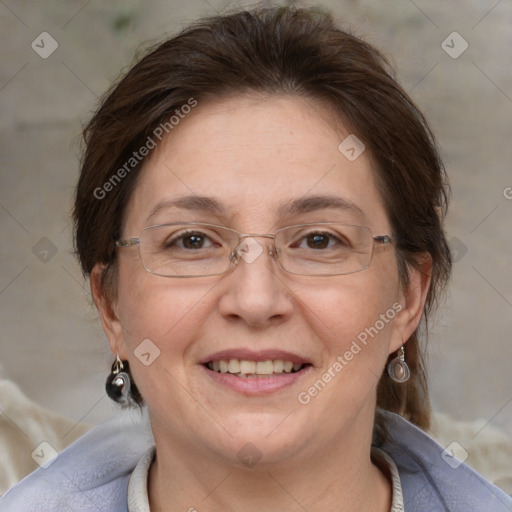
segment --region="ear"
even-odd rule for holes
[[[91,291],[94,302],[99,314],[103,329],[108,339],[111,351],[115,355],[119,354],[121,359],[126,359],[125,354],[123,331],[122,325],[116,311],[116,301],[110,297],[106,295],[101,285],[102,276],[106,268],[106,264],[96,264],[91,273],[90,280]]]
[[[397,314],[395,318],[393,333],[390,345],[390,354],[399,349],[409,338],[418,326],[421,320],[428,291],[431,283],[432,259],[428,253],[422,253],[417,259],[417,266],[408,268],[409,284],[406,289],[402,289],[399,300],[399,302],[403,307]]]

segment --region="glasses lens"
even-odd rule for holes
[[[279,230],[276,234],[276,242],[281,263],[284,269],[292,273],[304,275],[339,275],[357,272],[368,268],[372,257],[373,235],[367,227],[327,223],[313,225],[293,226]]]
[[[231,257],[239,242],[239,233],[228,228],[211,224],[187,223],[173,223],[164,225],[150,226],[144,230],[140,239],[140,252],[143,265],[148,272],[165,277],[192,277],[216,275],[226,272],[231,264]],[[339,275],[357,272],[368,268],[372,257],[373,245],[373,236],[370,230],[365,227],[332,223],[319,223],[287,227],[276,232],[275,241],[280,263],[286,271],[296,274],[314,276]]]
[[[184,277],[203,276],[221,274],[228,270],[230,263],[229,258],[232,246],[236,245],[239,236],[234,231],[218,226],[206,224],[169,224],[148,227],[142,233],[140,246],[142,262],[148,272],[162,276]]]

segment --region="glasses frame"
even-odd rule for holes
[[[139,245],[139,255],[144,269],[150,274],[166,278],[185,278],[206,277],[225,274],[237,266],[241,258],[239,252],[243,238],[261,237],[270,238],[274,241],[269,249],[269,253],[284,271],[296,275],[302,275],[308,277],[327,277],[357,273],[368,269],[373,258],[375,243],[383,245],[388,245],[396,242],[395,238],[391,234],[373,235],[372,231],[366,226],[347,224],[336,222],[324,222],[300,224],[287,226],[278,230],[273,234],[265,234],[241,233],[231,228],[225,226],[201,222],[174,222],[170,223],[158,224],[145,227],[140,235],[136,237],[119,238],[114,242],[116,247],[123,248],[127,248]],[[204,226],[208,227],[219,228],[230,231],[238,235],[238,243],[229,256],[230,265],[225,271],[208,274],[190,275],[163,275],[149,270],[144,263],[140,249],[142,233],[149,229],[173,225],[194,226]],[[275,244],[276,235],[281,231],[291,228],[298,228],[312,226],[322,226],[324,225],[332,225],[347,226],[361,228],[368,230],[372,237],[372,244],[369,263],[366,266],[359,270],[348,272],[332,274],[302,274],[290,271],[284,267],[279,259],[279,252]]]

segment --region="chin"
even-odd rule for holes
[[[228,459],[237,466],[241,464],[247,467],[252,467],[257,462],[260,468],[266,466],[280,463],[296,456],[310,444],[310,436],[304,435],[308,427],[307,423],[299,423],[290,415],[287,419],[285,414],[252,413],[242,414],[238,413],[237,417],[223,423],[224,429],[216,429],[217,435],[213,439],[209,435],[204,444],[209,445],[212,450],[222,457]]]

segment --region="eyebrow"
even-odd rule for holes
[[[351,202],[338,196],[322,195],[318,195],[316,196],[308,196],[286,202],[278,209],[278,215],[283,217],[293,215],[312,212],[323,209],[337,209],[347,211],[364,217],[364,212],[358,206]]]
[[[226,211],[220,202],[211,197],[190,195],[191,196],[185,196],[170,200],[165,200],[158,203],[152,209],[147,219],[148,220],[155,216],[163,210],[174,208],[177,208],[213,214],[221,216],[225,215]]]
[[[324,195],[318,195],[314,196],[308,196],[297,199],[287,201],[279,207],[277,213],[280,218],[288,216],[306,213],[324,209],[337,209],[345,211],[365,217],[364,213],[358,206],[351,202],[338,196]],[[177,208],[222,216],[227,217],[227,210],[218,200],[212,197],[191,195],[169,200],[165,200],[158,203],[151,211],[147,219],[148,220],[162,211],[172,208]]]

